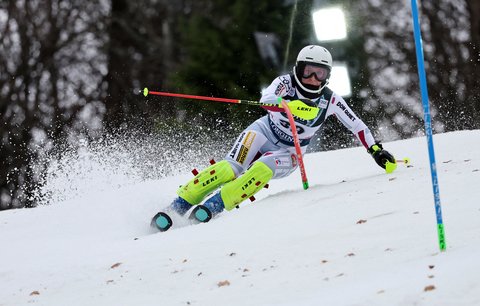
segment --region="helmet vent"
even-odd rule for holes
[[[311,57],[306,57],[306,59],[313,60],[313,58]]]

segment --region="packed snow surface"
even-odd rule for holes
[[[309,154],[304,157],[310,188],[303,191],[299,171],[287,178],[270,182],[270,188],[262,190],[254,203],[244,203],[239,209],[223,213],[209,223],[178,227],[162,234],[149,227],[151,217],[174,199],[176,188],[192,177],[188,173],[155,180],[138,180],[129,178],[127,164],[115,163],[122,171],[91,171],[88,187],[77,193],[54,195],[57,200],[33,209],[0,211],[0,305],[99,305],[108,306],[131,305],[447,305],[480,305],[480,177],[480,131],[463,131],[436,135],[434,139],[447,248],[445,252],[439,251],[427,142],[424,137],[383,144],[385,148],[399,158],[410,157],[411,166],[400,165],[394,174],[385,174],[362,147]],[[81,180],[72,173],[55,190],[74,190]]]

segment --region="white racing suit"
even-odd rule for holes
[[[280,178],[290,175],[297,167],[297,161],[292,133],[287,115],[278,108],[266,108],[269,113],[254,122],[242,132],[225,158],[231,165],[237,177],[243,173],[252,163],[258,160],[266,164],[273,172],[273,178]],[[297,131],[302,152],[305,153],[308,145],[315,133],[332,113],[347,128],[352,132],[367,149],[376,143],[368,128],[361,119],[357,117],[342,98],[327,87],[323,88],[318,98],[312,100],[320,110],[316,118],[308,121],[295,117]],[[296,84],[292,75],[282,75],[274,80],[269,87],[262,92],[261,102],[270,103],[276,103],[278,97],[282,97],[286,102],[304,98],[296,89]]]

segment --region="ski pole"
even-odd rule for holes
[[[305,191],[309,186],[304,164],[303,159],[301,148],[299,142],[298,135],[294,119],[289,107],[285,100],[278,98],[279,101],[283,107],[285,112],[286,113],[289,120],[295,147],[298,160],[298,164],[300,169],[303,187]]]
[[[410,164],[410,159],[408,158],[404,158],[402,159],[398,159],[397,158],[396,163],[404,163],[406,165]]]
[[[164,92],[156,91],[151,91],[147,88],[143,88],[143,94],[145,97],[149,95],[153,95],[171,97],[184,98],[198,100],[202,100],[220,102],[231,103],[251,105],[261,106],[265,106],[280,107],[279,104],[273,103],[265,103],[257,101],[244,100],[236,99],[221,98],[204,96],[173,93]]]
[[[259,106],[273,107],[284,108],[280,102],[272,103],[256,101],[235,99],[222,98],[203,96],[193,95],[174,93],[163,92],[157,91],[151,91],[147,88],[143,88],[143,94],[146,98],[149,95],[153,95],[171,97],[184,98],[198,100],[202,100],[218,102],[241,104]],[[320,109],[317,107],[309,106],[303,102],[299,100],[295,100],[288,103],[289,108],[293,115],[307,120],[312,120],[317,116]]]

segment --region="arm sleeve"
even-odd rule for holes
[[[370,147],[375,144],[375,140],[366,124],[353,112],[342,97],[335,94],[333,97],[334,100],[332,104],[331,110],[338,120],[347,128],[353,133],[366,149]]]
[[[259,102],[270,103],[278,103],[278,98],[287,95],[291,88],[291,82],[289,76],[285,75],[286,76],[281,76],[276,78],[272,82],[267,88],[262,91],[262,96]],[[269,111],[281,112],[283,109],[279,107],[263,106],[263,108]]]

